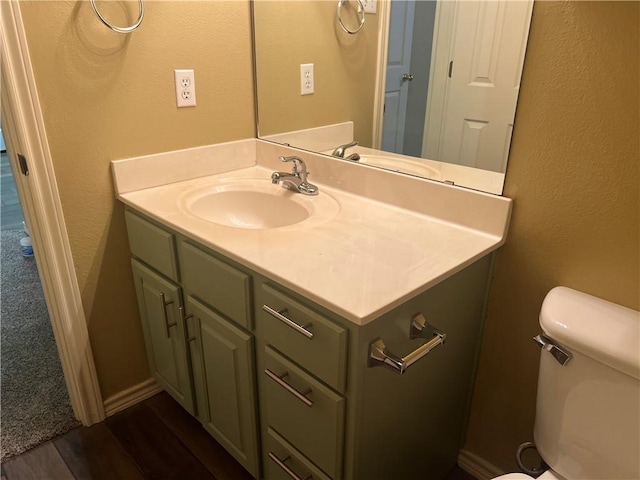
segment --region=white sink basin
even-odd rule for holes
[[[339,210],[337,202],[329,195],[321,191],[319,195],[313,197],[294,192],[273,184],[267,179],[242,178],[222,180],[186,193],[179,202],[183,210],[203,220],[228,227],[247,229],[271,229],[294,226],[310,226],[333,218]]]

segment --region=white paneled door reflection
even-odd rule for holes
[[[521,71],[525,53],[532,2],[507,0],[457,1],[453,32],[450,75],[447,81],[445,106],[439,149],[439,160],[499,172],[505,171],[519,88]]]

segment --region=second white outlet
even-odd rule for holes
[[[300,67],[301,93],[301,95],[309,95],[314,93],[314,66],[312,62],[307,64],[301,64]]]
[[[362,0],[362,3],[364,7],[364,12],[366,13],[375,14],[377,9],[376,8],[376,0]]]
[[[194,73],[194,69],[180,69],[178,70],[174,70],[175,79],[176,97],[177,107],[188,107],[196,105],[195,82]]]

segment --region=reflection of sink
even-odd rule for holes
[[[183,208],[192,214],[204,220],[225,226],[248,229],[271,229],[294,225],[302,222],[313,223],[335,215],[339,208],[334,199],[322,191],[317,197],[311,197],[290,191],[265,179],[226,179],[187,193],[181,201]]]
[[[365,164],[386,169],[410,174],[438,180],[441,179],[440,172],[418,160],[406,159],[400,157],[366,154],[360,154],[360,158],[359,163]]]

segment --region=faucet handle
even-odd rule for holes
[[[306,173],[306,165],[300,157],[296,156],[280,156],[279,159],[283,162],[293,162],[293,174],[300,173]]]
[[[354,141],[351,142],[343,145],[338,146],[332,153],[332,156],[340,158],[344,158],[345,153],[346,149],[358,145],[358,142],[354,140]]]

